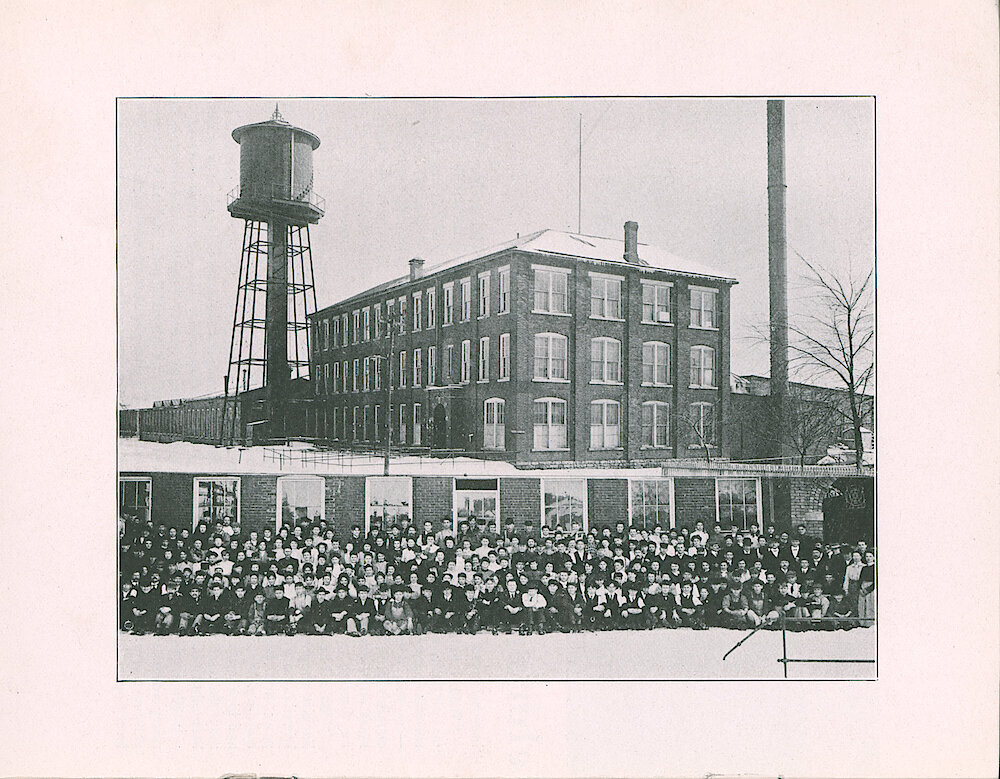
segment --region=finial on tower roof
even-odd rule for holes
[[[277,101],[276,103],[274,112],[272,116],[272,121],[285,121],[280,113]]]

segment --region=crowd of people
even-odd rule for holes
[[[790,629],[848,629],[875,624],[875,552],[863,539],[854,544],[823,544],[800,525],[792,532],[742,530],[697,524],[693,529],[627,528],[623,522],[604,528],[542,528],[539,537],[507,520],[500,529],[474,517],[459,523],[455,533],[451,517],[417,526],[406,517],[387,523],[374,522],[367,533],[355,525],[346,541],[338,538],[325,520],[302,520],[274,529],[243,531],[228,521],[181,530],[130,517],[120,517],[120,629],[134,634],[226,635],[325,634],[370,635],[497,632],[533,633],[666,628],[746,628],[786,626]]]

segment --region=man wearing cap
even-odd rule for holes
[[[747,616],[748,608],[747,598],[742,591],[742,583],[736,578],[730,580],[728,592],[722,598],[721,614],[724,627],[743,629],[749,625],[749,620]]]
[[[545,634],[545,609],[547,605],[546,599],[538,590],[537,584],[532,581],[527,585],[527,590],[522,596],[521,600],[523,608],[521,634],[530,635],[537,626],[539,634]]]

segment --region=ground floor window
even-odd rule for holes
[[[122,477],[119,482],[119,517],[124,519],[126,523],[132,518],[142,524],[150,522],[151,498],[151,478]]]
[[[413,419],[412,430],[413,446],[421,446],[422,430],[422,405],[419,403],[413,403]]]
[[[210,526],[220,522],[223,526],[231,527],[235,533],[239,533],[240,515],[240,479],[236,477],[216,477],[212,478],[194,478],[194,506],[193,527],[204,521]]]
[[[453,492],[454,498],[453,525],[456,533],[460,522],[467,521],[471,524],[474,519],[477,524],[481,520],[485,520],[486,527],[500,533],[499,504],[499,484],[497,479],[462,479],[456,478]]]
[[[283,525],[292,526],[301,522],[317,522],[325,518],[325,480],[318,477],[282,477],[277,480],[277,499],[278,509],[276,523],[278,530]]]
[[[755,478],[718,478],[716,482],[718,522],[726,529],[733,525],[742,530],[754,529],[763,530],[760,512],[760,480]]]
[[[672,507],[673,501],[672,479],[652,478],[650,479],[630,479],[630,522],[632,526],[650,530],[658,526],[665,529],[674,526]]]
[[[542,488],[542,524],[550,530],[559,529],[569,530],[574,523],[587,530],[587,479],[543,479]]]
[[[366,478],[366,504],[365,535],[376,525],[385,528],[402,519],[412,517],[412,478],[403,476],[375,476]]]

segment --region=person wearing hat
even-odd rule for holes
[[[226,625],[226,634],[231,635],[244,635],[247,627],[247,614],[250,602],[248,598],[246,588],[242,582],[237,580],[234,589],[225,596],[225,611],[224,618]]]
[[[729,589],[723,597],[721,607],[722,626],[737,629],[743,629],[749,625],[749,620],[747,616],[748,606],[747,599],[742,590],[742,583],[736,578],[730,580]]]
[[[386,633],[390,635],[412,634],[414,629],[413,613],[410,604],[404,597],[403,589],[395,589],[391,598],[385,606],[383,626]]]
[[[690,582],[683,582],[681,588],[681,592],[677,599],[676,613],[679,625],[699,630],[706,629],[704,618],[704,608],[701,603],[699,595]]]
[[[465,609],[467,602],[460,603],[451,582],[445,578],[433,602],[433,617],[431,632],[458,632],[462,623]]]
[[[500,595],[497,626],[498,630],[502,629],[509,634],[515,624],[520,627],[523,606],[517,581],[512,574],[508,574],[504,584],[504,588]]]
[[[279,584],[275,584],[272,588],[272,595],[266,602],[267,608],[265,626],[267,635],[275,635],[281,633],[287,633],[289,628],[289,620],[290,604],[284,594],[283,587]]]
[[[180,635],[185,636],[193,635],[200,629],[201,619],[201,606],[200,602],[202,589],[196,582],[189,586],[186,595],[180,599],[178,623],[178,631]]]
[[[227,606],[223,594],[223,582],[216,578],[210,583],[208,595],[201,599],[201,633],[205,635],[223,633],[225,628],[225,621],[223,616]]]
[[[359,588],[357,597],[352,602],[352,608],[348,620],[348,634],[361,636],[368,634],[376,617],[378,609],[367,588]]]

